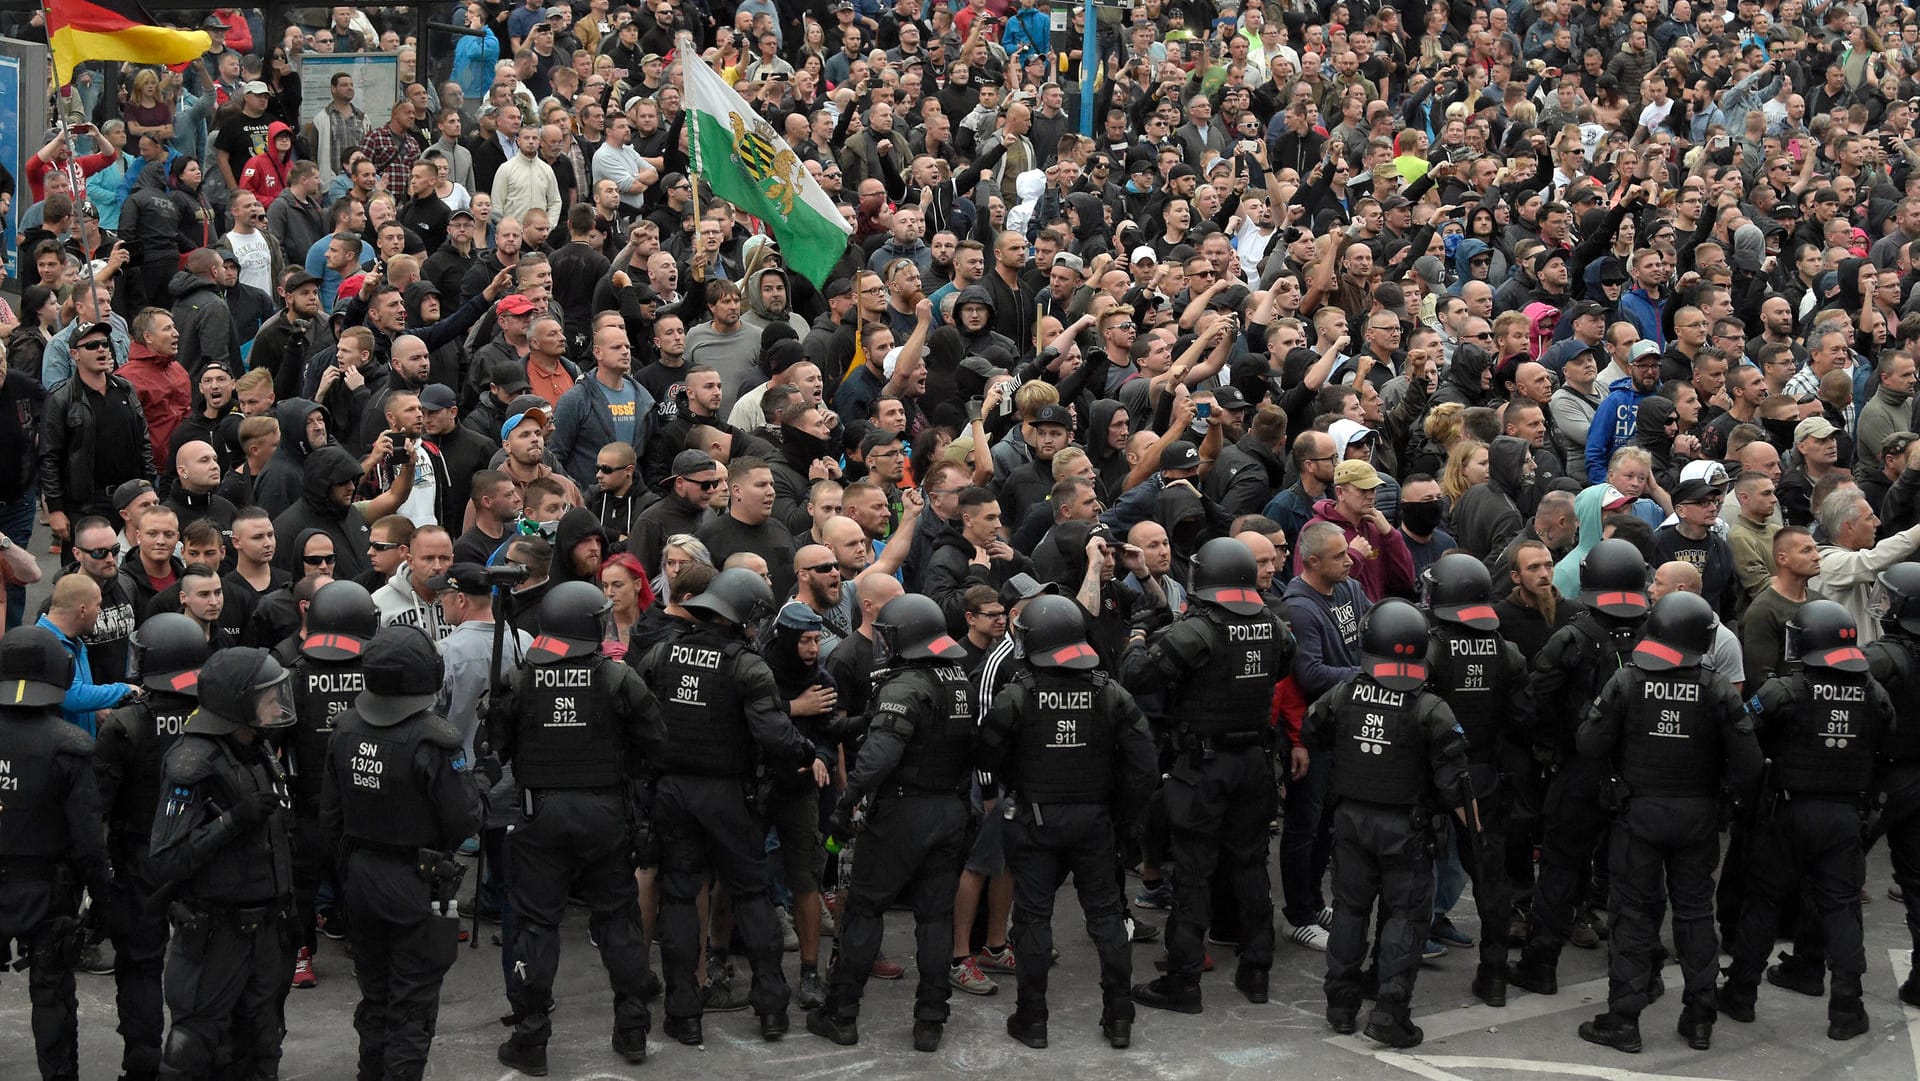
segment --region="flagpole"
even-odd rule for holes
[[[690,165],[691,204],[694,218],[694,243],[698,245],[699,225],[701,220],[700,197],[702,170],[700,159],[697,120],[690,118],[683,122],[683,133],[688,123],[696,124],[695,130],[687,133]],[[686,67],[693,43],[690,34],[682,32],[676,36],[676,61],[681,70],[683,97],[683,116],[686,111],[684,99],[686,83]]]
[[[77,87],[70,81],[54,87],[53,111],[56,126],[69,156],[60,168],[68,174],[70,187],[75,197],[75,218],[78,223],[80,245],[84,254],[81,286],[91,300],[95,286],[93,265],[96,248],[87,241],[85,234],[85,211],[93,207],[87,195],[84,177],[76,176],[72,135],[66,116],[66,111],[60,104],[60,91],[64,88],[77,96]],[[42,0],[41,8],[44,30],[48,33],[50,43],[53,21],[49,4]],[[15,231],[16,253],[19,236],[18,225],[20,209],[15,207]],[[99,134],[99,141],[106,143],[104,134]]]

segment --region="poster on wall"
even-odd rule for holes
[[[24,183],[24,161],[20,129],[22,73],[20,59],[0,54],[0,161],[8,164],[20,189],[7,203],[3,222],[6,277],[16,277],[18,235],[16,226],[24,205],[21,200],[28,197]],[[40,149],[37,142],[26,154]]]

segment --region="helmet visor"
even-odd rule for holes
[[[291,726],[295,720],[291,678],[285,673],[272,684],[256,692],[254,710],[251,720],[255,728],[276,729]]]

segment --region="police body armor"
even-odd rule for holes
[[[1336,797],[1370,804],[1411,807],[1426,801],[1431,787],[1431,769],[1427,737],[1418,715],[1426,693],[1390,690],[1364,678],[1353,678],[1336,691],[1345,698],[1334,710],[1336,732],[1331,787]]]
[[[289,665],[296,721],[290,740],[289,779],[297,798],[296,806],[304,818],[317,815],[325,763],[338,716],[349,710],[366,686],[360,661],[326,661],[302,654]]]
[[[20,713],[0,718],[0,860],[19,859],[54,861],[66,858],[70,845],[66,813],[66,793],[58,790],[62,779],[55,760],[61,753],[91,756],[90,742],[87,736],[55,712],[36,716]]]
[[[1807,670],[1788,678],[1796,681],[1794,714],[1787,721],[1774,754],[1774,784],[1792,795],[1857,797],[1870,790],[1878,735],[1870,718],[1871,682],[1867,676],[1850,677],[1828,669]]]
[[[143,847],[150,841],[153,821],[160,804],[164,778],[164,759],[169,749],[177,742],[198,702],[193,698],[157,692],[117,710],[115,719],[123,726],[133,753],[126,775],[122,779],[115,806],[108,808],[110,831],[116,843],[128,843]]]
[[[1027,669],[1014,678],[1027,694],[1029,710],[1018,725],[1010,754],[1014,784],[1026,803],[1034,804],[1107,804],[1113,790],[1114,725],[1102,703],[1106,677],[1099,673],[1068,673],[1058,669]]]
[[[1208,661],[1191,672],[1169,712],[1176,724],[1195,736],[1210,737],[1268,731],[1275,685],[1282,676],[1282,625],[1268,612],[1242,617],[1211,605],[1203,605],[1167,630],[1168,637],[1195,634],[1207,637]]]
[[[1903,719],[1881,734],[1880,755],[1884,761],[1895,764],[1920,764],[1920,677],[1920,658],[1914,655],[1920,648],[1920,641],[1901,636],[1888,636],[1864,647],[1874,677],[1888,692],[1894,707],[1895,716]]]
[[[1535,702],[1543,731],[1550,733],[1559,763],[1564,766],[1578,757],[1573,745],[1576,732],[1586,710],[1616,672],[1628,667],[1632,652],[1638,640],[1638,625],[1609,626],[1588,612],[1580,612],[1569,622],[1580,648],[1576,675],[1568,680],[1559,702]],[[1548,724],[1547,719],[1554,710],[1559,712],[1558,720]]]
[[[667,737],[662,773],[743,778],[754,773],[756,750],[748,727],[739,679],[734,678],[736,659],[745,646],[736,638],[701,626],[661,645],[662,652],[655,673],[654,690],[661,706]]]
[[[461,734],[444,719],[431,712],[422,712],[394,726],[382,727],[369,724],[354,710],[340,716],[338,727],[337,774],[343,817],[343,833],[350,843],[361,847],[398,850],[411,854],[414,849],[435,847],[443,841],[437,810],[428,795],[411,774],[420,744],[456,749],[462,746]]]
[[[155,855],[183,839],[202,822],[185,817],[195,787],[208,786],[212,799],[198,804],[202,814],[216,817],[259,792],[273,792],[280,798],[282,815],[291,805],[285,778],[278,763],[262,744],[237,749],[224,738],[188,734],[182,737],[167,754],[167,769],[176,786],[166,792],[161,814],[174,821],[153,839]],[[249,837],[221,846],[194,873],[181,892],[204,906],[229,907],[281,900],[293,893],[289,831],[265,821],[248,829]]]
[[[518,783],[528,789],[584,789],[616,786],[625,782],[624,756],[626,751],[616,719],[616,709],[601,666],[612,663],[594,654],[543,665],[529,665],[519,670],[514,697],[519,727],[513,765]]]
[[[959,793],[966,789],[976,726],[972,707],[971,686],[963,667],[947,664],[915,665],[893,671],[891,679],[916,681],[930,708],[921,716],[913,718],[914,731],[885,787],[912,795],[947,794]]]
[[[1496,756],[1498,738],[1506,722],[1499,713],[1507,705],[1506,666],[1503,662],[1504,640],[1496,634],[1479,632],[1435,620],[1428,655],[1430,688],[1447,702],[1464,733],[1469,760],[1477,764],[1491,764]]]
[[[1712,797],[1718,793],[1723,757],[1719,726],[1703,706],[1705,671],[1693,666],[1652,673],[1632,665],[1627,672],[1626,716],[1617,754],[1621,778],[1634,794],[1669,798]]]

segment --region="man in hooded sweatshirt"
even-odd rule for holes
[[[332,442],[331,419],[326,410],[311,399],[295,398],[276,404],[273,414],[280,424],[281,436],[277,450],[254,481],[253,502],[276,517],[299,501],[304,487],[304,463],[312,452]]]
[[[241,370],[240,339],[233,316],[217,279],[223,257],[215,248],[203,247],[188,253],[185,268],[172,276],[169,291],[172,301],[172,317],[179,330],[180,354],[195,376],[202,360],[220,360],[231,370]]]
[[[1631,441],[1637,429],[1638,412],[1641,400],[1656,391],[1660,365],[1658,354],[1648,353],[1632,359],[1628,376],[1611,383],[1607,396],[1601,402],[1590,425],[1586,451],[1586,470],[1590,483],[1597,484],[1605,480],[1610,460],[1615,450]]]
[[[1338,527],[1348,540],[1352,580],[1360,586],[1369,603],[1376,603],[1390,596],[1411,596],[1415,587],[1412,556],[1403,537],[1374,506],[1374,494],[1382,480],[1376,469],[1361,459],[1342,461],[1335,467],[1331,498],[1319,500],[1308,523],[1329,522]],[[1294,574],[1304,573],[1308,553],[1303,545],[1296,548]]]
[[[1462,548],[1486,562],[1491,570],[1510,542],[1524,531],[1527,522],[1521,510],[1523,488],[1532,483],[1535,468],[1529,444],[1519,437],[1499,436],[1489,448],[1489,478],[1464,492],[1452,511],[1453,532]]]
[[[370,532],[366,517],[352,502],[353,494],[363,473],[361,463],[341,447],[326,444],[308,453],[302,466],[303,487],[300,500],[275,516],[274,522],[277,536],[276,565],[292,574],[302,573],[300,547],[294,542],[307,529],[320,529],[334,541],[336,579],[355,579],[366,571]]]

